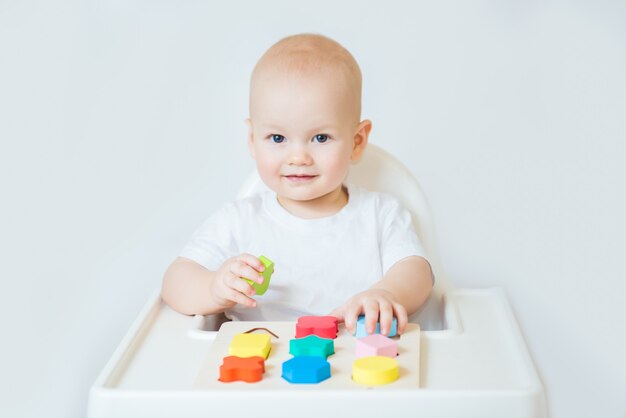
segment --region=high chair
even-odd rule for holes
[[[437,254],[428,207],[418,183],[402,163],[377,146],[370,144],[361,160],[351,168],[348,180],[369,189],[395,195],[412,214],[413,223],[426,250],[435,276],[435,285],[430,299],[420,311],[410,317],[410,321],[419,324],[417,339],[403,335],[399,340],[405,344],[397,358],[404,361],[398,382],[374,388],[358,386],[350,381],[349,369],[344,373],[342,360],[330,365],[338,376],[316,385],[291,385],[280,378],[279,363],[270,363],[270,359],[286,352],[284,345],[294,335],[285,335],[272,349],[263,383],[220,383],[214,377],[221,355],[212,358],[234,327],[252,328],[244,322],[228,324],[217,331],[224,320],[222,316],[190,317],[177,313],[162,302],[158,290],[150,299],[91,388],[88,414],[89,418],[147,416],[154,417],[202,417],[215,415],[225,417],[271,417],[292,414],[302,417],[339,416],[381,417],[389,413],[399,417],[477,417],[541,418],[547,416],[544,391],[508,302],[501,289],[456,289],[447,281]],[[247,196],[266,187],[254,171],[242,186],[238,197]],[[268,322],[268,327],[281,330],[292,325]],[[349,361],[349,349],[342,347],[337,354]],[[350,336],[343,336],[338,344],[351,344]]]

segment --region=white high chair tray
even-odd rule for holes
[[[396,417],[492,417],[525,418],[546,416],[544,392],[506,299],[500,289],[476,290],[457,290],[447,295],[443,314],[447,329],[436,331],[421,330],[419,349],[419,384],[414,387],[389,387],[385,390],[370,389],[360,390],[338,387],[330,389],[321,385],[304,385],[296,390],[287,384],[276,387],[263,387],[250,384],[244,389],[221,390],[193,387],[218,333],[205,330],[204,318],[184,316],[167,307],[155,293],[91,388],[88,414],[89,418],[146,416],[155,417],[274,417],[295,414],[301,418],[340,415],[378,418],[390,412]]]
[[[295,337],[296,322],[227,322],[222,325],[206,356],[193,386],[194,389],[206,389],[227,391],[254,390],[273,388],[287,390],[308,390],[314,386],[310,384],[291,384],[281,377],[283,362],[293,358],[289,353],[289,340]],[[261,381],[255,383],[239,382],[226,383],[219,381],[219,369],[224,357],[228,356],[229,346],[234,336],[255,328],[267,328],[280,338],[271,338],[272,350],[265,362],[265,372]],[[341,323],[336,339],[333,340],[335,353],[327,358],[331,368],[331,377],[315,385],[316,390],[352,389],[357,390],[366,390],[372,388],[351,381],[352,363],[355,359],[356,338],[349,333]],[[419,388],[419,361],[420,327],[416,324],[408,324],[404,334],[394,339],[398,345],[398,355],[396,359],[398,363],[400,376],[395,382],[375,387],[376,390],[392,390],[396,388]]]

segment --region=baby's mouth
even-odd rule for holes
[[[284,177],[293,182],[304,182],[309,181],[318,176],[315,175],[286,175]]]

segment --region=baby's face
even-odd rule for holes
[[[256,82],[251,94],[249,147],[262,180],[283,199],[302,202],[320,199],[338,189],[347,175],[351,160],[358,157],[360,149],[355,150],[355,135],[359,129],[358,112],[355,107],[355,96],[337,74],[302,74],[266,71]]]

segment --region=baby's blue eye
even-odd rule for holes
[[[271,138],[274,143],[281,143],[285,140],[284,136],[276,134],[272,134],[274,135],[271,135]]]
[[[316,134],[314,138],[318,143],[322,143],[326,142],[329,138],[328,135],[324,134]]]

